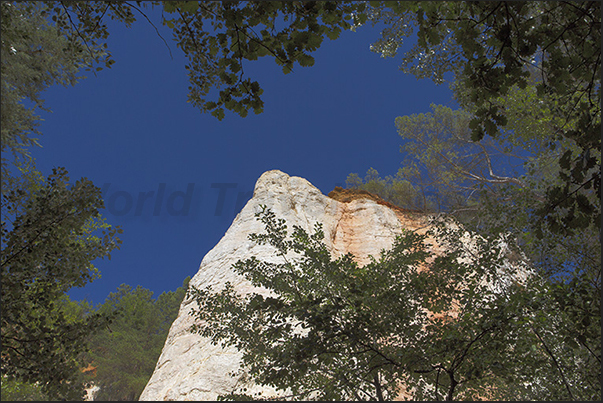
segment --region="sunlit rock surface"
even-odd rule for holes
[[[203,259],[198,272],[189,283],[201,289],[209,285],[218,290],[227,282],[231,282],[237,291],[243,294],[253,291],[265,292],[255,288],[232,270],[231,266],[239,260],[255,256],[262,260],[275,260],[274,251],[270,246],[256,244],[248,239],[248,234],[263,232],[263,225],[253,215],[260,210],[260,205],[266,205],[280,218],[285,219],[290,232],[295,224],[311,233],[316,222],[322,223],[327,247],[335,258],[351,251],[360,265],[367,263],[369,254],[378,257],[382,249],[390,248],[396,236],[406,229],[425,232],[428,220],[422,215],[397,209],[377,200],[366,197],[336,200],[323,194],[305,179],[288,175],[278,170],[272,170],[264,173],[256,183],[253,196],[235,219],[223,238]],[[239,370],[240,354],[235,350],[212,345],[207,339],[188,331],[193,322],[190,315],[191,301],[184,300],[177,317],[172,325],[161,355],[152,376],[139,400],[215,400],[218,395],[231,392],[245,381],[243,377],[233,377],[228,374]],[[262,391],[269,393],[273,391],[248,384],[248,392]]]

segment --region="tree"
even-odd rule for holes
[[[102,54],[101,48],[82,52],[84,45],[76,38],[63,37],[48,19],[48,8],[40,2],[2,2],[0,6],[2,42],[1,51],[2,85],[1,89],[2,211],[2,255],[1,262],[2,284],[2,341],[1,370],[5,381],[40,389],[47,398],[80,398],[83,391],[83,381],[78,374],[81,363],[78,357],[85,350],[88,335],[105,325],[112,317],[93,313],[77,316],[69,315],[70,302],[65,300],[65,292],[74,287],[80,287],[100,276],[91,261],[108,256],[121,242],[116,236],[121,230],[105,223],[99,213],[103,206],[100,190],[84,177],[71,185],[65,168],[57,168],[46,178],[36,170],[34,162],[29,156],[28,147],[39,144],[34,136],[42,134],[36,129],[40,119],[36,112],[38,108],[46,110],[40,93],[53,84],[73,85],[81,78],[78,71],[91,68],[92,60]],[[13,160],[5,158],[9,150]]]
[[[134,289],[124,283],[113,293],[109,295],[104,303],[97,308],[98,313],[108,313],[117,312],[117,317],[108,327],[90,337],[91,351],[84,356],[87,363],[96,368],[95,376],[88,379],[100,388],[96,398],[100,400],[137,400],[151,377],[173,321],[176,317],[181,303],[186,293],[186,288],[191,277],[187,277],[179,288],[174,292],[164,292],[155,299],[152,298],[152,292],[139,286]]]
[[[540,214],[548,205],[547,191],[564,182],[563,172],[559,168],[559,161],[567,155],[576,155],[581,152],[574,142],[568,138],[550,139],[550,133],[563,123],[563,118],[555,114],[551,98],[538,97],[534,85],[522,89],[513,87],[506,96],[496,99],[492,102],[505,108],[508,119],[507,127],[496,139],[487,135],[479,142],[470,142],[468,123],[455,127],[450,124],[450,116],[468,116],[465,112],[435,106],[434,114],[416,115],[396,119],[399,133],[406,141],[404,148],[407,153],[405,165],[412,167],[415,175],[411,183],[426,183],[425,177],[445,184],[445,188],[436,189],[438,193],[463,195],[463,204],[445,210],[462,220],[469,228],[482,234],[504,233],[513,235],[533,266],[553,282],[579,281],[587,287],[593,304],[600,291],[600,238],[598,227],[589,217],[568,214],[568,207],[550,212],[547,219]],[[600,197],[593,189],[581,189],[580,198],[600,212]],[[564,222],[569,216],[574,218],[563,228],[557,222]]]
[[[41,2],[9,2],[3,1],[0,5],[1,17],[1,73],[2,77],[0,118],[1,126],[2,174],[2,190],[6,179],[10,176],[9,163],[5,153],[11,152],[15,160],[23,162],[32,162],[28,157],[28,146],[39,145],[38,138],[31,137],[41,135],[37,128],[40,118],[36,113],[36,109],[47,110],[40,95],[46,88],[56,84],[73,85],[82,77],[78,75],[80,69],[90,65],[91,61],[88,53],[83,53],[74,39],[61,36],[58,31],[46,18],[47,10]]]
[[[472,114],[469,123],[472,141],[480,140],[487,134],[497,138],[510,120],[503,105],[496,101],[517,87],[521,90],[534,81],[538,97],[549,97],[553,113],[562,118],[563,123],[547,135],[551,145],[562,139],[567,139],[574,143],[577,151],[569,150],[558,160],[561,182],[546,189],[547,205],[538,211],[557,231],[594,225],[600,228],[600,205],[593,204],[583,193],[593,189],[595,194],[600,194],[601,104],[600,82],[601,54],[601,15],[599,2],[370,2],[374,6],[366,12],[372,22],[384,21],[390,25],[372,48],[386,57],[393,57],[405,38],[417,30],[418,42],[404,55],[401,70],[415,74],[418,78],[427,77],[442,83],[446,73],[452,73],[464,93],[460,103]]]
[[[1,385],[0,401],[45,401],[49,400],[48,397],[43,394],[38,386],[13,380],[3,379]]]
[[[1,323],[2,339],[1,367],[3,376],[30,383],[39,382],[44,393],[51,397],[79,398],[84,389],[75,377],[81,364],[77,357],[85,348],[88,334],[105,325],[111,318],[104,315],[92,314],[80,319],[68,318],[63,296],[70,288],[83,286],[98,277],[98,271],[91,262],[98,258],[110,257],[110,252],[122,242],[115,236],[122,230],[106,224],[98,212],[103,206],[100,191],[84,178],[70,185],[66,170],[58,168],[46,180],[35,172],[26,173],[17,181],[11,177],[2,196],[2,254],[1,261],[2,287],[1,291],[2,311]]]
[[[526,104],[506,101],[508,105],[507,113],[513,130],[508,136],[493,138],[487,135],[481,140],[476,142],[471,139],[469,124],[471,115],[463,110],[454,110],[440,105],[431,105],[432,112],[398,117],[395,121],[398,133],[404,141],[400,151],[404,154],[402,165],[395,177],[380,178],[377,171],[370,169],[363,181],[352,173],[347,180],[348,185],[384,195],[391,202],[402,207],[418,209],[427,212],[445,212],[458,217],[480,217],[484,209],[484,199],[500,201],[510,199],[505,193],[511,186],[527,190],[534,199],[542,202],[545,197],[542,180],[538,187],[534,187],[536,180],[530,180],[521,172],[527,165],[538,171],[540,176],[546,176],[550,186],[553,173],[548,167],[565,145],[559,143],[557,153],[549,150],[548,141],[535,136],[527,137],[531,130],[543,130],[542,125],[521,126],[524,122],[514,115]],[[401,192],[408,195],[405,199],[393,196]],[[517,102],[518,95],[512,101]]]
[[[480,142],[471,142],[468,113],[432,105],[433,113],[408,116],[395,119],[400,134],[405,140],[403,148],[406,153],[404,175],[425,197],[437,211],[443,211],[461,220],[465,227],[491,238],[501,234],[517,243],[519,250],[544,283],[531,283],[534,301],[546,301],[531,306],[515,307],[530,312],[529,326],[523,330],[533,336],[530,346],[542,351],[541,365],[530,366],[546,385],[563,385],[560,389],[525,391],[526,395],[538,399],[596,399],[601,393],[596,381],[600,375],[600,238],[595,225],[575,225],[571,231],[561,231],[538,215],[538,210],[546,206],[546,190],[562,181],[557,162],[568,150],[575,152],[577,146],[570,140],[562,138],[555,141],[555,147],[551,150],[548,134],[562,120],[547,105],[546,98],[537,99],[535,87],[528,85],[525,89],[513,88],[508,95],[493,101],[505,106],[509,120],[506,132],[495,138],[486,135]],[[355,185],[363,187],[382,181],[375,173]],[[582,194],[594,205],[601,206],[597,195],[591,190]],[[578,385],[591,385],[584,389]]]
[[[600,177],[600,4],[591,2],[505,2],[473,3],[421,2],[400,4],[380,3],[368,11],[371,21],[385,21],[389,26],[372,49],[387,57],[395,55],[403,40],[418,28],[419,42],[403,56],[402,71],[444,82],[445,73],[453,73],[452,89],[463,110],[440,113],[447,108],[434,107],[434,113],[398,118],[396,122],[409,157],[405,162],[405,177],[419,190],[424,182],[436,188],[438,197],[463,195],[458,204],[444,207],[473,229],[483,234],[512,234],[534,268],[547,280],[541,298],[548,300],[557,312],[541,306],[539,317],[555,317],[556,328],[539,341],[559,374],[581,374],[579,380],[564,380],[565,398],[577,398],[576,384],[592,384],[587,400],[600,395],[600,389],[593,380],[600,374]],[[516,160],[517,171],[500,172],[503,165],[494,163],[503,156]],[[449,123],[464,115],[465,123],[457,127]]]
[[[421,237],[410,233],[389,256],[383,255],[382,260],[397,269],[390,271],[374,263],[366,267],[358,267],[349,254],[333,261],[322,242],[323,235],[320,225],[315,226],[315,233],[311,235],[296,227],[290,240],[286,240],[287,231],[283,220],[277,220],[271,211],[263,207],[263,211],[255,215],[265,223],[267,234],[253,234],[251,238],[261,244],[267,243],[276,248],[275,253],[283,259],[283,263],[275,264],[259,261],[254,257],[236,264],[233,269],[246,277],[256,286],[264,287],[274,292],[275,296],[264,297],[254,293],[240,298],[229,283],[221,290],[191,288],[190,292],[199,305],[194,314],[200,321],[201,325],[194,327],[194,331],[211,338],[213,342],[236,347],[243,353],[243,363],[256,383],[273,386],[281,390],[290,390],[289,399],[347,400],[379,399],[392,395],[398,387],[394,376],[397,370],[377,346],[380,340],[389,338],[406,344],[420,335],[420,311],[412,296],[416,293],[408,286],[408,279],[417,270],[417,265],[427,254],[420,249]],[[375,316],[373,308],[386,302],[390,304],[387,310]],[[290,261],[286,257],[290,250],[302,254],[299,261]],[[408,298],[394,299],[394,295],[407,295]],[[395,264],[394,255],[404,259]],[[402,252],[407,249],[410,253],[404,257]]]
[[[356,173],[349,174],[345,181],[348,188],[362,189],[377,195],[386,201],[398,206],[409,209],[419,210],[417,198],[418,193],[410,182],[406,180],[402,169],[400,169],[394,177],[388,176],[383,179],[379,177],[378,171],[370,167],[363,181]]]
[[[124,284],[108,296],[105,302],[94,309],[88,301],[72,301],[65,295],[59,300],[66,320],[73,323],[82,323],[89,315],[103,315],[114,319],[95,333],[87,335],[87,349],[80,351],[78,361],[85,364],[75,370],[74,379],[88,386],[99,386],[100,390],[95,396],[95,400],[137,400],[152,374],[168,333],[171,324],[176,317],[190,278],[188,276],[177,290],[161,293],[158,298],[152,299],[152,292],[139,286],[134,289]],[[42,392],[43,388],[38,384],[19,381],[5,378],[2,382],[2,400],[53,400]]]
[[[454,388],[464,386],[459,392],[459,398],[498,400],[600,400],[600,333],[601,325],[599,320],[600,300],[594,294],[592,285],[582,288],[579,299],[565,281],[552,281],[525,255],[512,234],[478,236],[467,242],[466,234],[456,228],[436,223],[436,229],[431,233],[448,252],[441,257],[444,264],[432,264],[424,278],[429,298],[427,308],[438,315],[435,326],[426,326],[427,342],[424,348],[425,355],[431,362],[432,377],[447,376],[447,394]],[[471,255],[471,264],[455,264],[454,260],[459,252]],[[588,323],[588,330],[574,320],[572,312],[580,311],[580,319]],[[577,309],[567,309],[566,303],[573,305]],[[512,275],[501,275],[510,270]]]
[[[387,400],[395,398],[403,385],[413,399],[466,398],[488,397],[523,398],[510,383],[535,361],[523,360],[520,354],[530,355],[530,334],[525,331],[525,303],[532,295],[528,286],[528,267],[519,259],[500,260],[516,249],[510,240],[474,237],[454,223],[437,225],[431,234],[445,247],[445,252],[436,257],[428,251],[424,236],[409,231],[397,238],[392,248],[364,267],[359,267],[349,254],[333,261],[322,240],[323,234],[319,224],[311,236],[297,226],[288,240],[286,224],[264,206],[256,215],[265,225],[266,233],[250,235],[250,239],[273,246],[282,263],[268,263],[252,257],[232,267],[256,286],[269,290],[267,297],[259,294],[237,295],[230,283],[220,290],[191,288],[191,294],[198,305],[193,314],[199,321],[191,330],[226,346],[233,346],[243,353],[242,364],[257,384],[273,386],[284,394],[280,398],[300,400]],[[238,390],[225,397],[234,398],[250,398]]]

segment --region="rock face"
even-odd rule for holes
[[[424,216],[396,209],[369,198],[359,198],[343,202],[324,195],[305,179],[288,175],[278,170],[271,170],[263,174],[257,181],[252,198],[237,216],[223,238],[203,259],[198,272],[189,283],[201,289],[209,285],[218,290],[227,282],[231,282],[239,293],[266,292],[255,288],[232,270],[231,266],[239,260],[255,255],[262,260],[271,260],[275,258],[270,246],[256,244],[248,239],[248,234],[263,232],[263,224],[255,219],[254,214],[260,210],[260,205],[267,205],[278,217],[286,220],[289,230],[296,224],[311,234],[315,223],[322,222],[326,245],[334,258],[351,252],[360,264],[369,263],[368,255],[378,256],[381,250],[391,247],[396,236],[406,229],[414,230],[421,233],[427,229],[427,221]],[[212,345],[208,339],[188,332],[193,320],[189,313],[192,301],[184,299],[177,318],[172,325],[161,355],[152,376],[141,395],[140,400],[215,400],[219,394],[229,393],[243,381],[228,374],[239,369],[240,355],[234,348],[226,349]],[[248,392],[271,391],[250,385]]]

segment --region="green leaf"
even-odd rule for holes
[[[184,1],[183,2],[179,2],[178,6],[182,12],[193,13],[197,11],[199,7],[199,5],[198,1]],[[165,3],[163,4],[168,3],[170,2],[164,2]]]
[[[225,112],[224,112],[223,108],[217,108],[219,109],[215,109],[212,113],[211,111],[212,116],[216,117],[219,121],[223,120],[225,116]]]
[[[313,66],[315,61],[313,57],[302,53],[297,57],[298,63],[299,61],[300,66],[304,67]]]
[[[341,31],[339,28],[335,28],[335,29],[327,31],[326,34],[326,35],[329,39],[333,40],[337,39],[340,35]]]

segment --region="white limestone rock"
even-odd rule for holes
[[[425,218],[410,216],[368,199],[360,199],[345,203],[327,197],[305,179],[288,175],[278,170],[272,170],[264,173],[256,183],[253,196],[239,214],[218,244],[203,258],[198,272],[189,283],[201,289],[210,285],[215,289],[219,289],[227,282],[231,282],[239,293],[266,292],[255,288],[232,270],[231,266],[239,260],[248,258],[254,255],[263,260],[275,259],[274,250],[268,245],[260,246],[249,240],[248,234],[263,232],[264,226],[254,216],[262,204],[268,206],[280,218],[285,219],[290,232],[295,224],[312,234],[315,223],[322,222],[326,245],[334,258],[350,252],[355,256],[359,264],[367,264],[369,254],[377,257],[382,249],[390,248],[396,236],[401,234],[403,228],[416,230],[421,233],[426,225]],[[188,331],[194,320],[189,314],[192,302],[184,299],[178,316],[172,325],[154,372],[139,400],[215,400],[218,395],[230,392],[245,379],[228,376],[239,369],[240,355],[235,349],[211,345],[210,340]],[[267,394],[275,391],[248,384],[248,392],[263,391]]]

